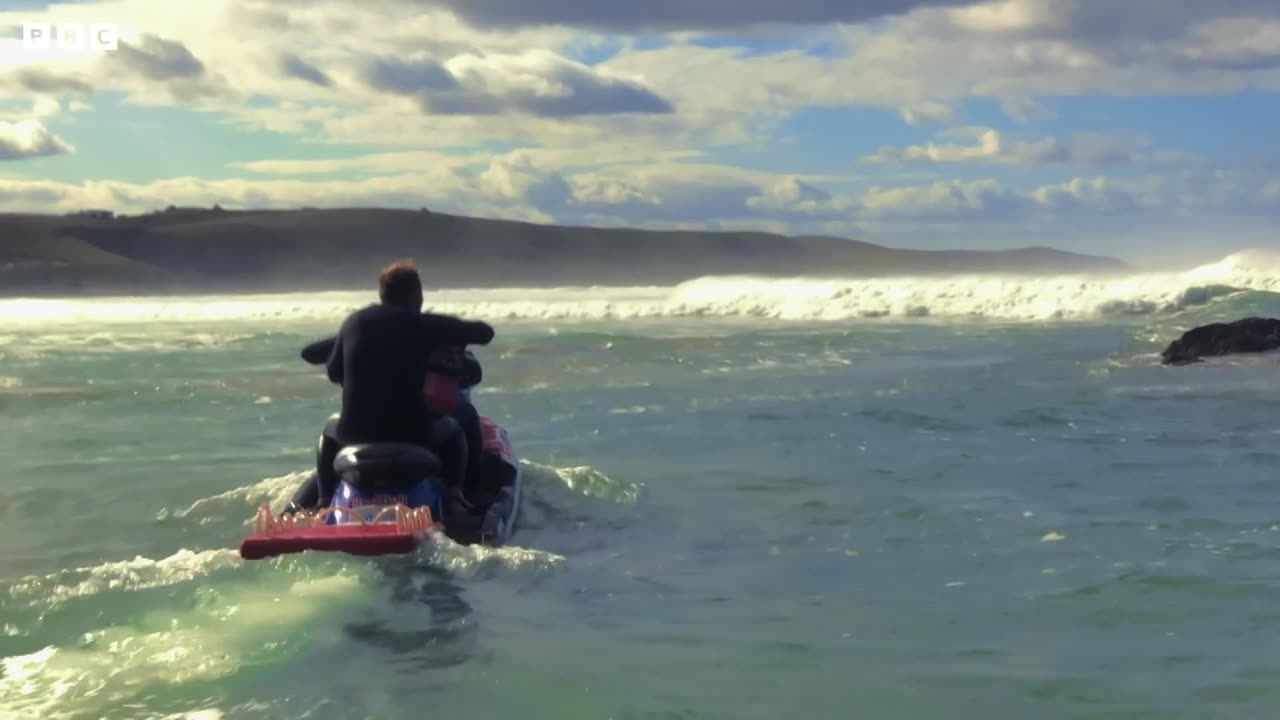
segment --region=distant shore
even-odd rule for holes
[[[756,232],[669,231],[557,226],[449,215],[427,211],[357,208],[244,211],[214,209],[171,209],[146,215],[116,216],[110,213],[64,215],[0,214],[0,297],[27,297],[304,292],[372,288],[378,269],[393,259],[410,258],[418,262],[425,282],[437,288],[604,286],[666,286],[709,275],[880,277],[895,275],[1001,274],[1037,275],[1123,273],[1133,269],[1120,260],[1040,248],[988,251],[929,251],[896,249],[844,238],[780,235]]]

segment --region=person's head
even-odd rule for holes
[[[382,303],[420,311],[424,302],[422,286],[418,270],[412,261],[402,260],[389,265],[380,273],[379,284],[379,292]]]

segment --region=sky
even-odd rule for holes
[[[1156,265],[1215,260],[1237,248],[1280,248],[1280,2],[1265,0],[650,0],[638,2],[587,0],[136,0],[60,3],[0,0],[0,155],[0,211],[65,212],[94,207],[135,214],[174,205],[261,208],[384,206],[573,225],[752,230],[847,237],[891,246],[930,249],[1048,246]],[[114,52],[24,49],[22,25],[29,22],[116,23],[121,37]]]

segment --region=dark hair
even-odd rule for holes
[[[416,265],[410,260],[401,260],[392,263],[382,270],[379,277],[380,297],[383,303],[396,305],[409,306],[414,304],[417,296],[421,294],[422,287],[420,277]]]

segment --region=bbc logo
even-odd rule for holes
[[[114,23],[23,23],[23,46],[24,50],[49,51],[114,51],[118,49],[119,26]]]

